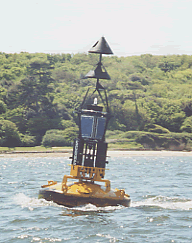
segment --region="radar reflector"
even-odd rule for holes
[[[104,37],[101,37],[100,40],[95,43],[89,51],[90,53],[94,53],[107,54],[113,54],[113,53],[107,42]]]
[[[95,70],[91,70],[85,75],[83,79],[91,78],[104,79],[110,80],[111,79],[109,75],[102,64],[100,63],[99,63],[96,68]]]

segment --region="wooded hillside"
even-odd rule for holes
[[[98,55],[94,54],[55,54],[53,55],[41,53],[32,54],[23,52],[19,54],[12,54],[0,53],[0,146],[30,146],[43,144],[47,146],[52,138],[51,145],[55,146],[66,145],[70,145],[77,131],[77,127],[76,123],[77,119],[73,111],[81,102],[88,87],[91,86],[95,87],[96,79],[82,79],[82,77],[96,65],[98,61]],[[100,80],[101,84],[107,89],[110,107],[114,116],[109,125],[109,130],[122,132],[139,131],[164,134],[177,133],[192,133],[192,56],[184,55],[156,56],[147,54],[139,56],[122,57],[112,56],[107,56],[103,57],[103,63],[112,80]]]

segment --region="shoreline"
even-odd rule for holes
[[[166,150],[159,151],[143,150],[145,151],[131,150],[108,150],[107,155],[109,157],[146,157],[150,156],[157,157],[192,157],[192,151],[189,152],[185,151],[164,151]],[[16,151],[0,153],[0,157],[2,158],[11,157],[11,158],[18,157],[68,157],[68,158],[72,156],[72,150],[68,150],[64,151]]]
[[[124,156],[135,157],[139,156],[138,157],[152,156],[155,157],[185,157],[185,156],[189,157],[191,156],[192,158],[192,151],[189,152],[185,151],[168,151],[164,150],[160,151],[153,151],[149,150],[141,151],[136,150],[134,151],[121,151],[115,150],[117,151],[108,151],[108,155],[112,157],[120,157]]]

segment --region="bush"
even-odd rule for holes
[[[129,132],[121,133],[109,133],[110,136],[107,137],[107,142],[114,145],[120,144],[122,143],[128,147],[128,144],[131,149],[131,144],[133,147],[133,144],[137,144],[137,147],[141,146],[145,148],[152,149],[158,149],[179,150],[190,150],[190,149],[192,142],[192,134],[186,133],[164,133],[160,134],[152,132],[134,131],[127,131]]]
[[[69,145],[71,145],[76,137],[78,136],[78,128],[76,127],[72,127],[70,128],[66,128],[63,132],[63,136],[65,137],[66,141],[68,144]]]
[[[65,129],[73,127],[77,127],[76,123],[72,120],[62,120],[61,123],[62,129]]]
[[[141,136],[139,135],[144,133],[140,131],[129,131],[127,132],[126,132],[122,134],[122,138],[135,139],[139,136]]]
[[[0,120],[0,146],[7,147],[15,147],[20,145],[21,143],[21,142],[20,138],[19,133],[16,126],[13,122],[6,120]]]
[[[112,130],[107,130],[106,133],[106,138],[112,138],[116,137],[114,138],[119,137],[119,135],[123,134],[125,132],[123,132],[119,130],[115,130],[111,131]]]
[[[36,141],[35,136],[31,136],[27,134],[23,135],[23,134],[20,135],[21,139],[21,146],[28,147],[32,147],[36,145]]]
[[[192,131],[192,116],[188,117],[187,117],[183,123],[181,127],[181,131],[184,132],[186,132],[191,133]]]
[[[42,141],[42,145],[46,147],[61,146],[71,146],[72,143],[75,137],[77,137],[77,128],[73,127],[69,128],[67,128],[64,130],[53,129],[46,132],[46,133],[43,137]]]
[[[163,134],[164,133],[170,133],[170,131],[168,129],[156,124],[150,124],[152,125],[147,125],[144,129],[145,131],[157,133]]]
[[[141,134],[136,138],[136,142],[146,146],[147,144],[147,146],[152,148],[156,147],[155,140],[151,135],[146,133],[146,134],[143,133]]]
[[[46,147],[50,147],[57,146],[55,147],[60,146],[58,147],[62,146],[66,146],[71,144],[68,144],[64,137],[62,135],[56,134],[52,133],[54,134],[45,134],[45,136],[44,136],[42,141],[42,145]]]

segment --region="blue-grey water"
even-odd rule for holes
[[[188,242],[192,242],[192,157],[117,157],[109,158],[108,169],[105,178],[110,179],[113,188],[125,189],[126,193],[130,194],[132,200],[131,207],[127,208],[122,206],[98,208],[93,205],[87,205],[71,209],[42,199],[38,199],[38,192],[42,184],[46,184],[48,180],[52,179],[60,182],[64,174],[69,174],[70,170],[69,164],[70,160],[66,158],[58,157],[26,157],[8,158],[0,157],[0,181],[1,185],[0,200],[0,242],[4,243],[51,242],[81,242],[85,243],[96,242],[131,242],[135,243],[152,242]]]

